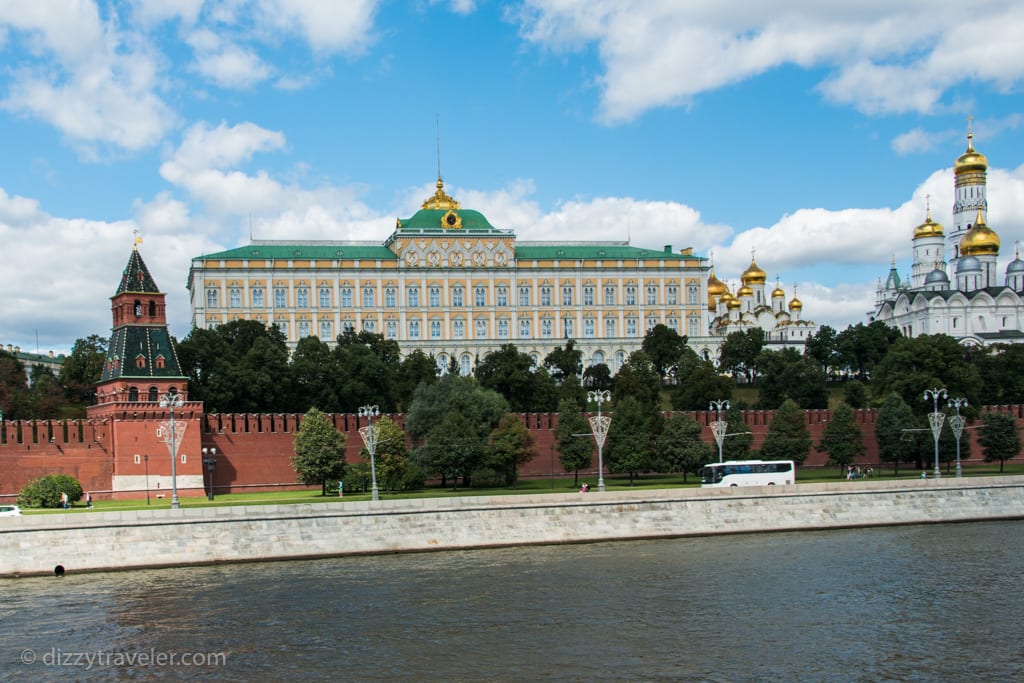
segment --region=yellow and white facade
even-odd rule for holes
[[[314,335],[331,344],[346,329],[377,333],[398,342],[404,354],[419,349],[433,356],[441,367],[454,360],[462,373],[468,374],[480,358],[509,342],[538,362],[572,338],[583,353],[585,365],[606,363],[614,374],[632,351],[638,350],[647,331],[660,323],[687,337],[695,351],[714,359],[721,338],[709,334],[706,260],[685,249],[680,252],[633,247],[624,242],[570,241],[554,243],[518,241],[513,231],[495,228],[477,211],[466,209],[446,193],[440,177],[435,192],[410,219],[398,219],[394,233],[383,243],[346,241],[254,241],[246,246],[193,258],[189,279],[194,327],[211,327],[237,319],[257,320],[280,328],[292,348],[302,337]]]

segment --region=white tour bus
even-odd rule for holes
[[[702,487],[724,487],[792,484],[795,480],[795,461],[742,460],[708,464],[700,470],[700,474]]]

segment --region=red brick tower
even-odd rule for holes
[[[97,404],[88,408],[87,417],[108,425],[113,459],[111,487],[115,498],[144,497],[149,493],[158,498],[172,498],[172,492],[195,494],[204,490],[200,445],[200,419],[203,409],[202,402],[188,402],[187,378],[182,373],[175,349],[167,328],[165,294],[159,291],[136,246],[133,249],[112,302],[113,327],[101,380],[97,386]],[[178,444],[173,465],[170,444],[172,431]]]

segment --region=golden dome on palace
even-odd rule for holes
[[[763,285],[766,280],[767,274],[758,267],[754,259],[752,259],[750,266],[741,274],[741,282],[745,285]]]
[[[925,222],[916,227],[913,234],[914,239],[933,236],[940,237],[944,235],[944,230],[943,226],[932,219],[929,211]]]
[[[982,154],[974,150],[973,145],[973,133],[969,132],[967,149],[956,161],[954,167],[954,172],[958,175],[962,173],[987,170],[987,158]]]
[[[724,293],[728,293],[728,286],[723,282],[717,278],[712,267],[710,272],[707,285],[709,297],[712,296],[720,296]]]
[[[975,223],[967,232],[961,240],[959,251],[962,256],[997,255],[1000,247],[1000,240],[997,234],[985,224],[981,209],[979,211]]]

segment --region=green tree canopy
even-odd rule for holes
[[[828,398],[825,386],[825,376],[820,366],[813,360],[801,355],[795,349],[787,348],[780,350],[764,350],[758,355],[756,363],[760,377],[758,383],[760,407],[767,409],[774,409],[781,405],[787,398],[793,400],[803,409],[827,408]]]
[[[645,352],[641,351],[636,351],[630,354],[623,366],[614,378],[614,387],[612,391],[616,399],[630,397],[637,401],[649,411],[656,411],[659,406],[662,380],[657,370]]]
[[[687,347],[681,354],[676,366],[676,382],[671,391],[672,408],[676,410],[705,410],[713,400],[730,400],[735,383],[731,377],[721,375],[712,361],[699,357],[696,352]]]
[[[0,349],[0,409],[5,419],[28,419],[31,415],[28,386],[24,365],[15,355],[4,350]]]
[[[516,414],[509,413],[502,417],[498,424],[489,436],[487,452],[488,464],[504,476],[505,484],[515,486],[518,480],[518,473],[520,466],[530,461],[535,455],[532,436]]]
[[[628,473],[631,486],[639,473],[650,471],[652,467],[651,414],[649,408],[632,396],[626,395],[620,398],[616,398],[614,416],[610,426],[604,450],[604,464],[611,473]]]
[[[697,474],[700,468],[712,461],[712,450],[709,444],[701,439],[703,427],[688,414],[676,414],[667,420],[664,429],[658,439],[654,459],[654,469],[663,472],[682,472],[684,485],[688,474]]]
[[[299,428],[294,437],[294,455],[291,461],[301,483],[308,485],[320,483],[322,488],[322,495],[326,495],[326,481],[343,479],[345,467],[344,457],[345,435],[338,431],[327,417],[318,408],[311,408],[305,415]]]
[[[579,470],[591,466],[595,446],[593,440],[590,436],[591,428],[579,405],[572,400],[564,399],[559,404],[559,417],[555,432],[559,453],[559,461],[566,472],[574,472],[574,486],[579,486]]]
[[[476,367],[475,375],[481,386],[493,390],[505,397],[514,412],[529,412],[536,409],[534,392],[537,387],[536,376],[530,356],[518,350],[514,344],[508,343],[502,345],[499,349],[486,354]]]
[[[977,367],[969,361],[966,349],[950,336],[939,334],[907,338],[900,337],[892,345],[882,361],[876,366],[872,378],[872,390],[875,397],[883,397],[896,392],[916,415],[923,415],[933,411],[933,403],[922,398],[925,389],[946,388],[950,396],[962,396],[968,398],[971,405],[980,405],[981,377]]]
[[[858,458],[863,457],[865,450],[862,431],[856,421],[853,409],[847,403],[840,403],[832,412],[831,418],[823,430],[822,438],[817,447],[818,452],[827,452],[829,456],[829,464],[844,468],[856,462]]]
[[[804,412],[794,400],[787,398],[776,411],[769,426],[769,430],[760,450],[761,458],[769,460],[793,460],[798,465],[802,465],[809,453],[812,443]]]
[[[867,325],[859,323],[838,333],[836,337],[836,351],[838,358],[837,363],[840,368],[854,374],[861,380],[870,379],[876,365],[885,357],[893,343],[903,336],[896,328],[891,327],[880,321],[875,321]]]
[[[809,336],[804,346],[804,355],[816,363],[827,378],[832,376],[839,361],[838,346],[838,332],[829,325],[821,325],[817,332]]]
[[[58,377],[58,382],[64,389],[67,399],[74,404],[86,406],[94,404],[96,397],[96,384],[100,381],[107,353],[107,340],[95,334],[84,338],[77,339],[73,345],[70,353],[65,359]]]
[[[894,474],[898,474],[899,463],[908,461],[917,456],[918,450],[917,440],[913,436],[915,432],[909,431],[917,428],[913,414],[910,408],[898,394],[891,393],[885,399],[879,409],[876,419],[875,432],[881,461],[894,463]]]
[[[687,337],[679,335],[676,331],[660,323],[649,330],[645,335],[640,348],[648,356],[661,377],[666,378],[671,374],[684,350],[687,346]]]
[[[979,438],[986,462],[1000,461],[1000,472],[1004,472],[1004,465],[1006,460],[1017,456],[1021,449],[1021,441],[1015,420],[1012,415],[1001,413],[984,413],[983,418],[983,424]]]
[[[719,365],[721,369],[731,373],[735,376],[744,376],[749,383],[753,383],[757,376],[757,368],[756,364],[758,356],[766,344],[764,331],[759,327],[753,328],[728,334],[719,348]]]
[[[582,352],[575,348],[575,343],[574,339],[568,339],[564,348],[557,348],[546,355],[543,365],[548,371],[555,383],[560,385],[569,374],[579,376],[582,372]]]

